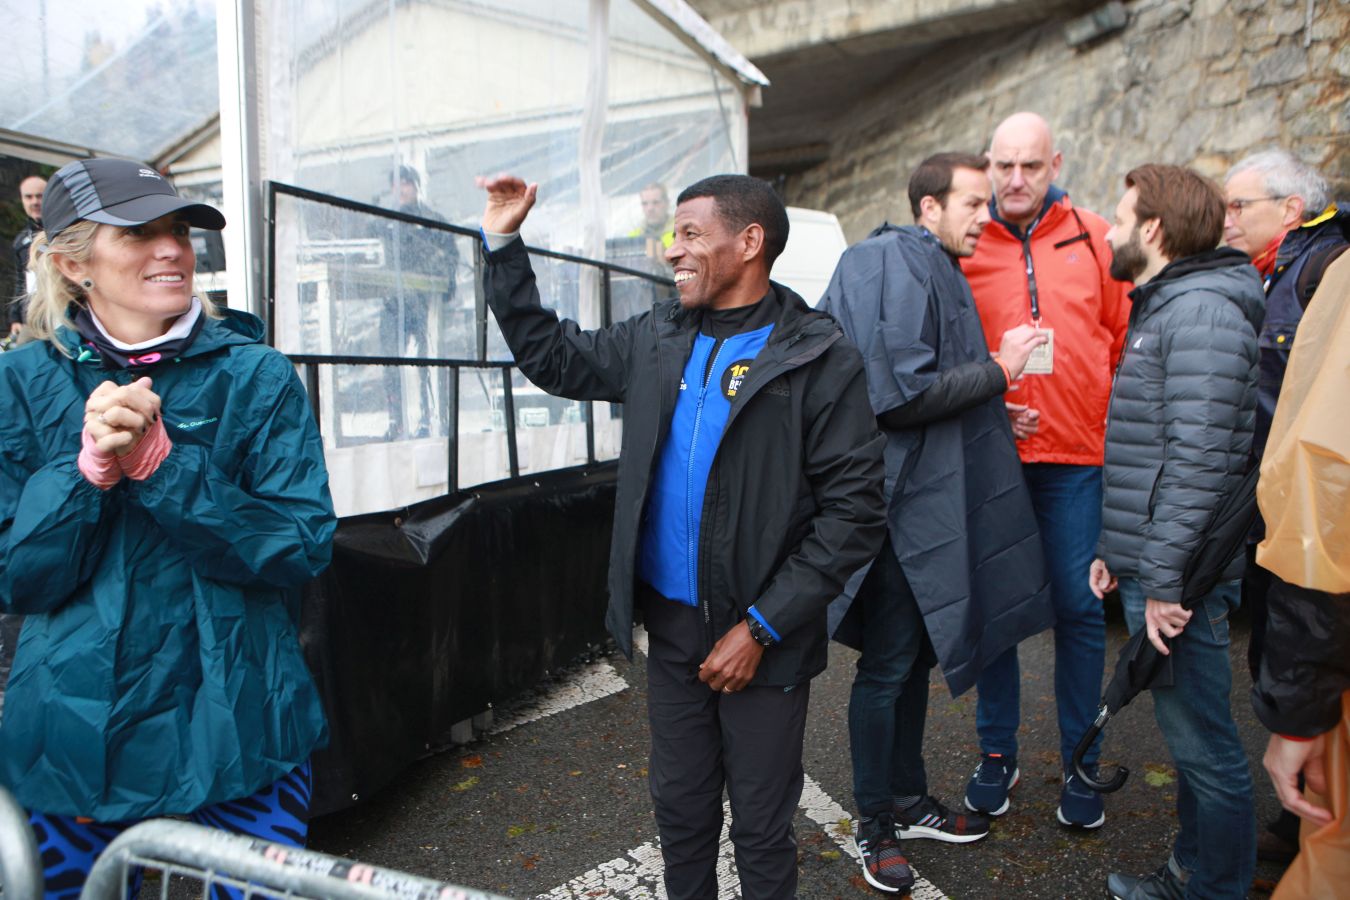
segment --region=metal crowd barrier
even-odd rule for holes
[[[42,869],[35,841],[26,813],[7,790],[0,786],[0,894],[7,900],[37,900],[43,893]]]
[[[184,897],[185,882],[199,888],[190,895],[207,899],[221,895],[212,888],[228,888],[233,896],[248,898],[305,898],[323,900],[506,900],[498,896],[434,881],[397,871],[173,820],[150,820],[132,827],[113,841],[95,863],[81,895],[81,900],[120,900],[127,896],[128,877],[137,866],[160,870],[159,897]],[[149,885],[141,889],[141,896],[147,896]]]

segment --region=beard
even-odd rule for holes
[[[1137,224],[1132,230],[1129,240],[1119,247],[1112,246],[1113,255],[1109,270],[1111,277],[1119,281],[1134,282],[1147,266],[1148,261],[1141,244],[1139,228]]]
[[[949,255],[955,258],[961,258],[973,256],[976,248],[967,246],[965,242],[967,233],[955,234],[947,233],[939,237],[940,242]]]

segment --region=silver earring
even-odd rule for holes
[[[83,280],[82,279],[81,284],[82,288],[86,291],[92,290],[94,286],[92,279],[87,278]]]

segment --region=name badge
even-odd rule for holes
[[[1030,354],[1023,372],[1025,374],[1044,375],[1053,374],[1054,342],[1054,329],[1038,329],[1037,333],[1047,338],[1045,343],[1034,348]]]

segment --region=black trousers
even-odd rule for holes
[[[733,818],[730,830],[743,898],[750,900],[783,900],[795,897],[797,884],[797,847],[792,823],[803,787],[802,751],[810,682],[788,687],[752,686],[731,694],[717,693],[698,680],[698,667],[705,657],[702,615],[699,610],[649,593],[643,602],[649,639],[648,700],[652,747],[649,774],[665,869],[664,878],[669,900],[714,900],[717,896],[716,862],[723,817],[723,788],[729,796]]]

